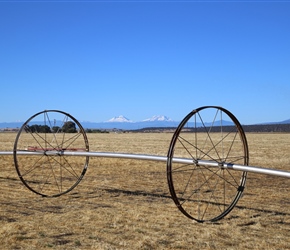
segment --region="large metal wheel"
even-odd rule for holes
[[[48,196],[52,197],[59,196],[70,191],[77,186],[83,177],[87,169],[89,160],[89,156],[65,156],[63,152],[89,151],[89,144],[84,130],[79,122],[69,114],[56,110],[45,110],[34,115],[25,122],[20,129],[16,137],[13,153],[16,170],[20,179],[27,188],[36,193],[43,196]]]
[[[247,165],[249,159],[247,141],[242,127],[236,118],[228,111],[220,107],[212,106],[205,106],[192,111],[184,118],[176,130],[171,141],[168,153],[167,166],[167,178],[170,191],[172,197],[179,210],[188,217],[199,222],[212,221],[216,221],[222,218],[232,210],[241,196],[245,186],[246,178],[247,173],[222,168],[223,163],[231,163]],[[194,164],[185,164],[174,161],[175,156],[177,158],[188,158],[193,159]],[[199,160],[216,162],[221,167],[215,167],[197,164]]]

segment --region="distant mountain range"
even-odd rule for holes
[[[259,125],[263,125],[278,124],[290,124],[290,119],[287,120],[279,122],[271,122],[259,124]]]
[[[133,130],[140,129],[144,128],[169,127],[173,128],[179,125],[180,121],[174,121],[168,117],[163,115],[156,115],[150,118],[141,121],[135,122],[122,115],[120,115],[103,122],[80,122],[82,126],[86,129],[116,129]],[[2,122],[0,125],[0,129],[11,128],[20,128],[24,122]],[[290,119],[284,121],[278,122],[271,122],[260,124],[254,124],[257,125],[265,125],[286,124],[290,124]],[[228,121],[222,121],[222,124],[225,126],[229,126],[234,124]],[[215,125],[220,125],[221,121],[215,121]],[[212,126],[211,122],[204,124],[207,126]],[[42,125],[42,122],[37,122],[37,121],[33,123]],[[58,127],[61,122],[57,122]],[[202,124],[197,124],[197,126],[202,126]],[[193,124],[189,124],[189,126],[193,126]],[[252,126],[254,125],[249,125]]]
[[[120,115],[103,122],[89,122],[85,121],[81,122],[80,120],[81,125],[86,129],[123,129],[130,130],[139,129],[147,127],[177,127],[180,122],[178,121],[174,121],[168,117],[163,115],[156,115],[150,118],[142,120],[142,121],[135,122],[122,115]],[[3,122],[1,123],[0,124],[0,129],[11,128],[19,128],[22,126],[23,122]],[[32,123],[34,124],[43,125],[43,122],[39,121],[39,122],[36,121]],[[55,125],[60,126],[61,122],[57,120]]]
[[[174,121],[166,116],[160,115],[154,115],[153,117],[146,119],[145,119],[140,122],[155,122],[159,121],[166,122],[170,122]],[[133,121],[129,119],[122,115],[119,116],[115,117],[114,117],[110,119],[107,121],[105,122],[133,122]]]
[[[168,117],[163,115],[156,115],[150,118],[142,120],[142,121],[135,122],[122,115],[116,117],[114,117],[108,120],[108,121],[96,123],[92,122],[81,122],[81,123],[84,128],[99,129],[122,129],[131,130],[140,129],[148,127],[177,127],[180,122],[178,121],[174,121]]]

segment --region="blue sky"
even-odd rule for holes
[[[230,110],[244,124],[285,120],[290,118],[290,1],[88,1],[0,1],[0,104],[0,122],[25,121],[33,114],[46,109],[58,109],[69,113],[81,121],[101,122],[122,114],[135,122],[157,115],[165,115],[176,121],[180,120],[193,109],[206,105],[218,105]]]

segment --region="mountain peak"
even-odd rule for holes
[[[150,121],[148,122],[161,121],[173,121],[173,120],[166,116],[162,115],[155,115],[150,118],[143,120],[143,122],[147,122]]]
[[[114,117],[112,118],[105,122],[131,122],[133,121],[129,119],[122,115],[118,115],[120,116]]]

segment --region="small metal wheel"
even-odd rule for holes
[[[76,152],[89,152],[89,144],[84,130],[79,122],[69,114],[56,110],[46,110],[36,114],[31,117],[23,124],[18,133],[15,140],[13,153],[16,170],[20,179],[27,188],[39,195],[53,197],[59,196],[68,192],[78,185],[85,173],[88,167],[89,157],[84,155],[78,156]]]
[[[199,222],[212,221],[216,221],[222,218],[232,210],[241,196],[245,186],[247,173],[222,168],[222,163],[232,163],[244,165],[248,165],[249,158],[247,141],[242,127],[236,118],[230,112],[223,108],[214,106],[205,106],[192,111],[181,122],[175,132],[171,141],[168,153],[167,164],[167,178],[170,191],[172,197],[179,210],[186,216]],[[198,160],[211,161],[217,163],[221,167],[199,165]],[[173,158],[185,158],[193,159],[194,164],[180,163]]]

